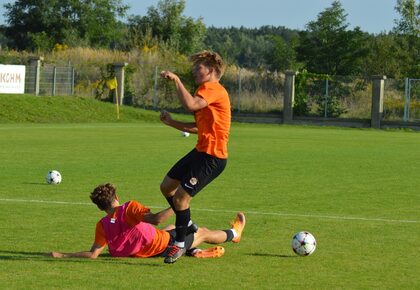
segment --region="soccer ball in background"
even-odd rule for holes
[[[60,173],[59,172],[55,170],[50,170],[52,171],[49,171],[46,177],[46,182],[49,184],[55,184],[53,185],[59,184],[61,183],[62,177]]]
[[[190,133],[188,132],[182,132],[182,136],[185,137],[189,137]]]
[[[302,231],[295,234],[292,239],[292,248],[295,253],[300,256],[306,256],[310,255],[315,251],[316,247],[316,241],[314,237],[311,233],[304,231]]]

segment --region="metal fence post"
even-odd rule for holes
[[[291,123],[293,120],[293,109],[295,90],[295,82],[296,72],[292,71],[287,71],[286,74],[285,78],[284,91],[284,97],[283,118],[283,122],[287,124],[287,123]]]
[[[52,82],[53,80],[52,89],[52,96],[55,96],[56,94],[56,79],[57,69],[54,65],[53,70],[53,78]]]
[[[73,66],[71,69],[71,95],[74,95],[75,79],[75,70]]]
[[[405,86],[404,103],[404,114],[403,121],[405,121],[405,122],[409,120],[409,98],[410,86],[410,82],[409,78],[405,78]]]
[[[328,106],[329,90],[329,81],[330,80],[326,79],[326,87],[325,96],[324,113],[324,118],[327,118],[328,114]]]
[[[372,96],[371,119],[371,127],[374,128],[378,128],[378,130],[381,126],[380,124],[383,116],[383,111],[384,89],[384,82],[386,78],[386,76],[372,76]]]
[[[154,88],[153,103],[153,107],[155,111],[157,109],[158,97],[158,66],[155,66],[154,84]]]
[[[240,113],[241,103],[241,68],[239,68],[238,77],[238,113]]]

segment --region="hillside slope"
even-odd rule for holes
[[[117,121],[116,106],[113,104],[99,101],[91,98],[73,97],[40,97],[28,95],[0,95],[0,123],[67,123],[122,122],[159,122],[159,113],[157,112],[125,106],[120,107],[120,119]]]

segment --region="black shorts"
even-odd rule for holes
[[[190,249],[193,243],[194,239],[194,233],[192,233],[185,236],[185,247],[187,250]],[[176,230],[174,229],[168,231],[168,232],[170,235],[170,241],[168,245],[169,246],[173,245],[175,241],[176,234]],[[170,249],[168,246],[163,252],[157,255],[158,256],[162,257],[166,257],[170,250]]]
[[[222,173],[227,163],[227,159],[221,159],[203,152],[199,152],[194,148],[174,165],[167,174],[167,176],[175,180],[179,180],[182,187],[190,196],[194,196],[202,189],[214,179]]]

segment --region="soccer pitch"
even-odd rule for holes
[[[172,265],[164,264],[162,258],[142,259],[115,259],[106,254],[96,260],[74,259],[55,260],[42,254],[51,251],[73,252],[90,249],[94,236],[95,224],[104,215],[89,201],[89,193],[98,184],[109,182],[117,185],[120,201],[135,199],[157,211],[168,205],[158,190],[160,182],[173,163],[195,146],[195,135],[186,138],[174,129],[153,123],[149,124],[78,124],[0,125],[0,207],[1,211],[0,266],[0,286],[5,289],[216,289],[420,289],[418,244],[420,233],[420,134],[411,132],[263,125],[234,124],[231,132],[229,161],[224,173],[193,199],[191,206],[193,220],[200,225],[216,229],[226,229],[237,211],[244,211],[248,221],[240,244],[227,243],[225,255],[218,259],[197,259],[185,257]],[[294,254],[290,245],[293,234],[305,229],[314,235],[318,243],[316,251],[310,257],[299,257]],[[46,185],[44,177],[50,169],[59,170],[64,178],[60,185]]]

